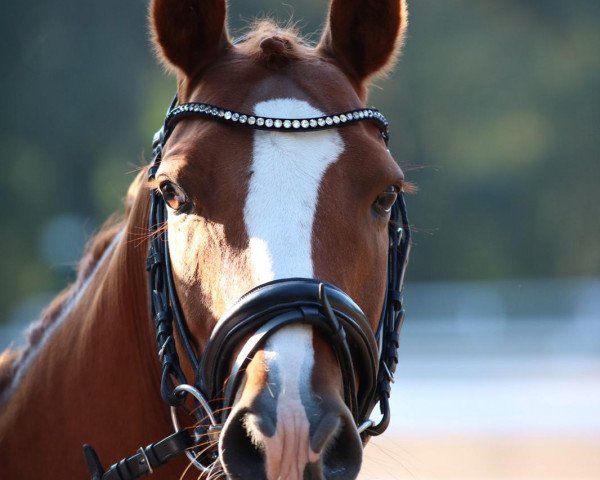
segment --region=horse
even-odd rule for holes
[[[152,162],[138,174],[128,190],[121,220],[105,225],[90,241],[78,267],[76,280],[49,305],[22,350],[6,350],[0,358],[0,477],[9,479],[131,479],[152,473],[155,478],[304,479],[357,479],[367,439],[384,431],[389,422],[389,393],[397,360],[398,337],[403,316],[402,288],[411,240],[403,194],[411,188],[388,149],[388,122],[380,111],[365,107],[370,80],[390,70],[402,45],[408,16],[404,0],[332,0],[322,36],[313,46],[292,29],[263,19],[241,38],[232,42],[226,28],[226,0],[151,0],[148,20],[157,57],[177,77],[178,92],[153,143]],[[378,419],[370,416],[377,404],[382,412]]]

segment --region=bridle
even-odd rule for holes
[[[155,443],[139,449],[135,455],[121,460],[105,471],[93,447],[84,444],[84,454],[93,480],[130,480],[149,473],[183,451],[196,467],[203,471],[219,457],[215,449],[203,449],[198,445],[207,439],[216,440],[225,421],[248,363],[269,337],[283,327],[294,324],[308,324],[320,330],[332,346],[341,367],[345,402],[351,412],[363,442],[386,431],[390,420],[389,398],[398,360],[399,336],[404,316],[402,293],[410,249],[410,230],[402,191],[392,208],[389,226],[389,247],[385,301],[377,328],[374,334],[364,313],[345,292],[330,284],[313,279],[298,278],[278,280],[261,285],[247,293],[220,319],[200,356],[195,351],[176,292],[171,264],[167,231],[163,227],[167,219],[167,207],[159,191],[152,190],[150,202],[149,227],[150,238],[147,262],[151,307],[162,374],[160,389],[162,398],[170,407],[175,433]],[[274,118],[242,113],[203,103],[187,103],[178,105],[176,96],[167,112],[163,127],[154,136],[152,162],[149,169],[149,179],[153,180],[160,165],[165,144],[179,121],[190,117],[207,119],[254,129],[287,132],[304,132],[329,129],[366,121],[377,125],[386,144],[389,140],[388,121],[378,110],[369,108],[311,118]],[[192,433],[179,427],[177,408],[184,406],[187,395],[191,395],[198,404],[188,412],[195,417],[197,424]],[[180,364],[175,337],[195,374],[193,383],[188,381]],[[381,418],[378,423],[368,418],[379,402]],[[360,379],[360,387],[356,385],[355,376]]]

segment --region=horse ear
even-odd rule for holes
[[[407,23],[406,0],[332,0],[327,23],[318,48],[321,53],[334,59],[339,62],[346,73],[358,81],[359,85],[363,86],[367,79],[376,73],[384,73],[393,65],[402,44]]]
[[[196,74],[214,60],[229,44],[225,23],[226,19],[226,0],[152,0],[150,7],[150,26],[154,45],[160,59],[170,69],[175,69],[189,78]]]

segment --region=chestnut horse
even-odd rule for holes
[[[380,423],[368,419],[375,404],[386,401],[395,365],[402,279],[407,255],[407,228],[401,245],[396,222],[406,222],[401,195],[408,185],[387,147],[387,123],[380,113],[365,108],[369,80],[391,68],[401,45],[407,20],[404,0],[332,0],[324,33],[316,47],[308,44],[294,32],[264,21],[236,43],[227,37],[225,0],[152,0],[150,8],[151,31],[157,54],[178,79],[177,100],[156,140],[152,167],[140,173],[129,189],[122,221],[104,227],[90,242],[78,270],[77,280],[49,306],[22,351],[6,350],[0,357],[0,477],[7,479],[84,479],[118,479],[133,478],[149,472],[158,478],[178,479],[193,471],[193,477],[244,479],[353,479],[359,475],[364,443],[387,427],[388,410]],[[187,427],[174,435],[170,414]]]

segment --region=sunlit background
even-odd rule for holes
[[[405,294],[408,314],[402,338],[400,362],[393,394],[393,425],[384,438],[371,442],[363,479],[599,479],[600,471],[600,3],[596,0],[415,0],[410,3],[411,19],[406,48],[393,76],[376,83],[369,103],[382,109],[392,124],[392,151],[420,192],[407,200],[416,235]],[[146,0],[1,2],[0,27],[0,151],[0,174],[2,275],[0,279],[0,347],[24,343],[23,328],[38,316],[44,305],[71,279],[86,240],[119,205],[135,170],[148,161],[149,143],[174,92],[175,80],[164,75],[151,56],[146,26]],[[291,15],[315,41],[326,11],[326,0],[232,0],[230,19],[235,34],[259,11],[286,21]]]

